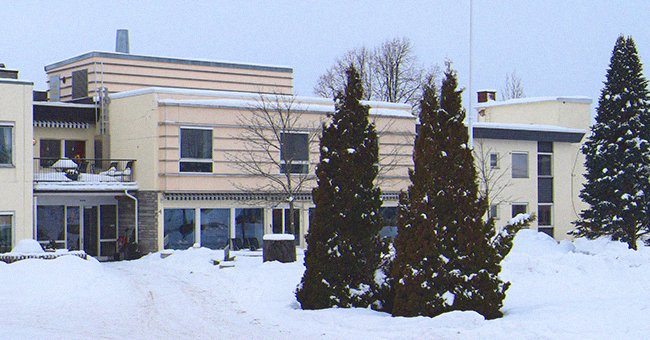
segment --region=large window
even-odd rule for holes
[[[212,129],[194,128],[180,128],[180,172],[213,172],[212,149]]]
[[[201,246],[213,249],[223,249],[228,244],[230,232],[230,209],[201,209],[200,213],[201,231],[200,229]]]
[[[40,142],[40,165],[43,167],[48,167],[55,163],[61,156],[61,140],[41,139]]]
[[[13,216],[14,215],[5,213],[0,213],[0,253],[10,252],[12,249],[12,230],[13,222],[12,224]]]
[[[528,163],[528,153],[514,152],[512,154],[512,178],[529,178]]]
[[[194,224],[195,216],[195,209],[164,209],[164,249],[186,249],[192,246],[195,242]]]
[[[280,154],[281,160],[281,173],[291,172],[292,173],[308,173],[309,159],[308,133],[281,133],[281,150]]]
[[[12,165],[13,163],[12,148],[13,150],[12,135],[12,126],[0,125],[0,165]]]
[[[65,248],[65,228],[64,205],[58,205],[56,206],[37,206],[37,239],[43,246],[47,246],[50,242],[54,241],[57,248]]]
[[[251,243],[258,248],[262,245],[262,239],[264,232],[263,209],[259,208],[244,208],[240,209],[235,209],[235,219],[236,223],[235,230],[235,237],[233,242],[235,249],[242,248],[247,248],[251,246]]]

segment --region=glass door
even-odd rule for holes
[[[98,245],[99,241],[98,224],[98,210],[96,206],[91,206],[89,207],[84,207],[83,210],[83,241],[82,239],[83,246],[83,250],[89,255],[96,257],[98,256]]]

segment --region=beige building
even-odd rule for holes
[[[315,184],[314,171],[319,159],[318,140],[309,137],[320,132],[321,125],[335,109],[330,99],[268,95],[253,93],[157,88],[146,88],[111,95],[110,118],[112,156],[119,158],[130,156],[136,158],[135,170],[139,187],[140,211],[140,243],[145,249],[186,248],[195,243],[214,248],[222,248],[232,239],[235,247],[261,246],[263,234],[285,231],[289,213],[287,196],[274,185],[275,180],[286,181],[285,172],[292,173],[294,183],[305,178],[306,184],[294,197],[296,227],[294,231],[297,245],[304,246],[304,237],[309,225],[309,210],[312,206],[311,191]],[[380,144],[383,172],[380,179],[385,206],[385,214],[394,215],[398,192],[408,185],[407,169],[412,165],[411,154],[415,122],[408,105],[385,103],[369,103],[371,116],[380,132]],[[262,105],[267,105],[272,116],[278,116],[277,108],[290,111],[297,117],[297,125],[281,131],[283,143],[276,142],[269,150],[262,145],[252,145],[250,131],[245,127]],[[249,172],[241,164],[251,160],[241,156],[251,155],[272,178]],[[293,153],[292,164],[284,164],[288,159],[281,154]],[[271,125],[262,125],[268,133],[272,142]]]
[[[559,240],[570,237],[566,233],[575,228],[571,223],[578,219],[578,213],[586,207],[578,196],[584,180],[584,157],[580,150],[591,125],[591,99],[584,97],[555,97],[523,98],[504,101],[488,100],[495,97],[494,91],[479,92],[478,119],[473,125],[474,144],[479,168],[483,167],[492,177],[491,184],[492,188],[490,214],[495,217],[498,226],[502,226],[518,213],[535,213],[537,218],[532,227],[548,234]]]
[[[32,198],[32,177],[33,173],[32,164],[32,141],[33,137],[32,122],[32,95],[33,83],[25,81],[17,80],[17,71],[11,71],[3,68],[0,73],[6,78],[0,78],[0,181],[1,185],[0,204],[0,252],[6,252],[11,250],[16,241],[25,238],[31,238],[33,232],[32,225],[32,213],[33,209]]]

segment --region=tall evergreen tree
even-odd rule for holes
[[[392,313],[396,316],[414,316],[418,315],[435,316],[451,310],[475,310],[490,319],[503,315],[500,311],[508,284],[498,278],[501,260],[510,249],[512,238],[508,233],[496,233],[491,219],[486,223],[483,219],[487,209],[485,201],[479,197],[476,173],[473,156],[467,144],[469,132],[463,123],[465,113],[461,106],[461,91],[457,89],[456,74],[448,64],[442,85],[439,105],[434,88],[426,86],[421,104],[420,121],[421,125],[415,144],[414,157],[414,169],[409,172],[412,183],[400,199],[397,237],[395,241],[396,256],[391,275],[395,294]]]
[[[347,83],[343,92],[336,96],[335,110],[330,123],[323,126],[323,134],[320,144],[320,162],[316,170],[318,185],[313,190],[314,212],[306,239],[308,247],[305,253],[305,272],[296,293],[297,298],[303,309],[317,309],[335,306],[346,307],[367,307],[372,301],[376,285],[374,277],[380,258],[378,233],[381,227],[379,209],[381,205],[380,190],[373,185],[378,172],[378,139],[374,124],[369,123],[369,108],[359,102],[364,92],[358,73],[351,65],[347,72]]]
[[[586,182],[579,196],[591,206],[582,212],[574,234],[593,238],[609,234],[612,239],[627,242],[630,249],[635,249],[638,238],[648,232],[650,227],[650,180],[648,163],[650,165],[650,103],[647,87],[647,81],[643,75],[642,68],[633,39],[619,36],[614,47],[605,83],[598,103],[596,122],[591,131],[591,135],[582,149],[586,157]]]

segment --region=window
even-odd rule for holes
[[[552,167],[551,163],[552,155],[550,154],[538,154],[537,159],[538,157],[538,176],[541,177],[548,177],[552,176]]]
[[[74,71],[72,73],[72,99],[75,99],[88,97],[88,72],[86,68],[82,70]]]
[[[164,209],[164,249],[186,249],[192,246],[195,242],[194,224],[195,224],[195,209]]]
[[[553,178],[538,178],[538,203],[553,203]]]
[[[513,203],[512,206],[512,216],[513,218],[517,216],[519,214],[526,214],[527,212],[527,204],[523,203]]]
[[[380,207],[380,215],[382,219],[382,224],[383,226],[379,233],[379,235],[382,239],[387,238],[393,240],[397,235],[397,223],[398,207]]]
[[[200,234],[201,246],[213,249],[223,249],[228,244],[230,236],[230,209],[220,208],[222,209],[200,209],[200,221],[201,225]]]
[[[75,140],[65,140],[65,157],[71,159],[83,159],[86,157],[85,146],[85,141]]]
[[[541,226],[551,226],[552,224],[552,218],[551,220],[552,215],[551,211],[552,209],[552,205],[540,205],[542,204],[538,205],[538,225]]]
[[[13,215],[8,213],[0,213],[0,253],[10,252],[12,249],[12,239],[13,219]]]
[[[309,155],[308,134],[304,133],[281,133],[281,153],[280,151],[281,164],[280,172],[284,173],[288,172],[293,173],[308,173]]]
[[[65,224],[64,205],[57,205],[55,206],[37,206],[37,239],[43,246],[47,246],[53,240],[56,244],[57,248],[65,248]]]
[[[55,163],[61,156],[61,142],[58,140],[40,139],[40,165],[43,167],[48,167]]]
[[[498,211],[498,205],[490,205],[489,210],[489,216],[487,217],[497,219],[499,218]]]
[[[264,209],[258,208],[237,208],[235,211],[235,236],[233,240],[233,246],[235,250],[243,248],[249,248],[252,242],[257,248],[263,246],[264,224],[263,213]]]
[[[180,172],[206,172],[210,173],[213,171],[212,150],[212,129],[188,128],[180,128]]]
[[[12,134],[13,126],[0,125],[0,165],[13,165],[13,157],[12,148],[13,150]]]
[[[498,153],[490,153],[489,157],[490,163],[490,168],[493,169],[499,168],[499,158]]]
[[[512,178],[528,178],[528,153],[512,153]]]

